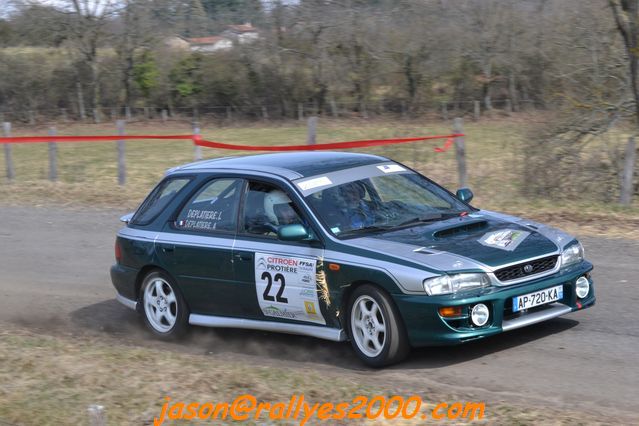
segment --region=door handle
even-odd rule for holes
[[[166,246],[162,246],[162,248],[161,248],[163,253],[171,254],[172,253],[175,251],[175,246],[171,246],[167,245]]]
[[[242,261],[251,261],[253,257],[251,253],[242,252],[234,254],[234,258],[235,258]]]

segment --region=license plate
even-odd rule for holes
[[[563,298],[563,286],[560,285],[524,295],[513,297],[513,312],[517,312],[523,310],[549,303],[559,300]]]

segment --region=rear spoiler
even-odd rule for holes
[[[121,216],[119,220],[124,223],[128,224],[132,218],[134,214],[134,212]]]

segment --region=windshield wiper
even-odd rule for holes
[[[395,227],[392,226],[371,225],[360,228],[357,228],[348,230],[343,232],[338,235],[339,237],[356,235],[362,233],[372,232],[379,231],[387,231]]]
[[[432,215],[427,215],[414,217],[410,219],[404,221],[394,226],[395,227],[401,227],[419,223],[426,223],[435,221],[443,219],[443,214],[434,214]]]

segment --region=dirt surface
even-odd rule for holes
[[[383,384],[406,393],[434,390],[447,394],[522,406],[553,407],[583,414],[578,422],[589,423],[592,415],[600,419],[610,415],[625,424],[639,424],[639,328],[636,324],[636,309],[639,299],[636,277],[639,273],[639,241],[586,237],[582,239],[588,259],[595,264],[594,278],[597,290],[597,304],[594,308],[492,338],[455,347],[418,349],[401,365],[379,371],[365,369],[356,358],[347,343],[333,343],[310,338],[240,330],[197,329],[186,343],[178,344],[160,343],[148,337],[135,313],[116,303],[108,272],[113,260],[114,234],[121,225],[116,218],[126,212],[110,210],[74,210],[51,208],[0,207],[0,325],[23,327],[37,333],[80,337],[84,335],[123,345],[210,356],[216,364],[233,361],[296,370],[301,376],[309,372],[338,376],[362,383]]]

